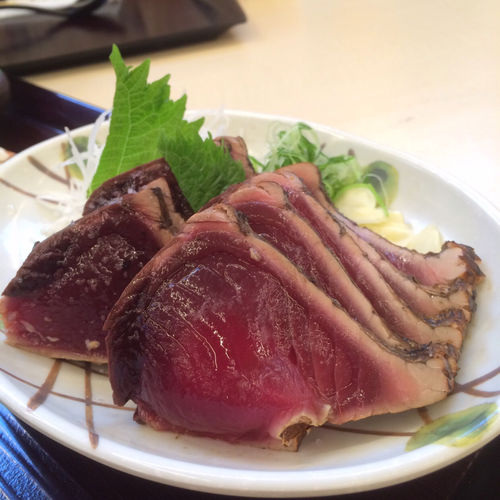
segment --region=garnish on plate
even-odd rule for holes
[[[191,122],[184,119],[187,98],[186,94],[177,100],[170,99],[169,74],[151,83],[147,82],[150,64],[148,59],[132,70],[126,66],[117,47],[113,46],[110,59],[116,73],[116,86],[109,135],[96,172],[89,190],[94,190],[105,181],[138,165],[152,161],[161,157],[165,157],[177,179],[181,188],[194,210],[198,209],[204,204],[232,184],[242,181],[245,177],[241,164],[233,159],[224,149],[217,146],[210,136],[203,140],[199,133],[204,118]]]
[[[252,159],[256,172],[269,172],[294,163],[304,162],[316,164],[320,172],[325,191],[338,210],[356,222],[371,229],[396,244],[423,252],[439,252],[444,241],[436,226],[430,225],[416,234],[400,212],[388,209],[396,198],[400,176],[394,166],[379,160],[362,167],[353,153],[331,156],[327,155],[314,129],[306,123],[300,122],[288,129],[280,129],[270,144],[270,149],[264,160]]]

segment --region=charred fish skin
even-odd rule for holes
[[[156,239],[143,224],[120,206],[114,205],[101,212],[96,212],[38,244],[5,290],[0,301],[0,308],[6,327],[7,343],[53,357],[85,360],[103,363],[107,361],[102,325],[109,310],[127,284],[160,247]]]
[[[110,309],[128,283],[162,246],[168,242],[184,225],[184,219],[176,211],[171,189],[162,175],[130,194],[122,194],[119,199],[96,208],[69,226],[36,245],[15,276],[7,286],[0,301],[0,311],[5,320],[7,343],[47,356],[106,363],[107,357],[103,327],[104,321]],[[130,176],[142,175],[140,167]],[[126,177],[122,176],[120,183],[126,182]],[[153,170],[157,173],[156,163]]]
[[[176,178],[167,163],[162,157],[151,162],[141,165],[109,179],[91,193],[86,203],[83,212],[84,216],[103,206],[120,201],[124,195],[136,193],[145,188],[145,186],[158,179],[164,179],[168,186],[166,190],[173,202],[175,211],[185,220],[193,214],[193,211],[181,190]]]

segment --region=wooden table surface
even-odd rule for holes
[[[500,91],[500,3],[495,0],[420,0],[416,2],[397,0],[240,0],[248,20],[213,41],[162,50],[127,58],[127,64],[136,65],[146,57],[152,59],[151,79],[170,73],[174,97],[186,92],[190,109],[236,109],[291,116],[326,124],[386,146],[409,153],[458,178],[500,206]],[[500,493],[498,474],[500,443],[498,439],[482,451],[444,470],[407,484],[371,493],[357,495],[352,498],[497,498]],[[119,473],[77,455],[28,429],[57,465],[66,468],[91,496],[96,497],[99,490],[109,499],[113,488],[119,498],[206,498],[201,494],[180,491]],[[111,108],[115,77],[108,61],[26,76],[30,82],[103,108]],[[92,488],[84,485],[83,470],[99,478]]]

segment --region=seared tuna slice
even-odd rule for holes
[[[469,283],[464,282],[461,277],[454,279],[451,284],[445,285],[424,286],[416,282],[415,278],[404,273],[396,268],[380,253],[366,241],[358,235],[354,229],[365,230],[344,217],[329,203],[321,187],[321,179],[318,169],[310,164],[298,164],[281,169],[296,173],[305,183],[308,188],[336,221],[338,225],[343,225],[361,249],[365,252],[367,257],[377,268],[385,279],[399,296],[417,313],[421,315],[431,326],[448,325],[464,329],[470,320],[472,312],[475,308],[475,290],[483,275],[477,264],[478,258],[470,248],[464,245],[458,245],[452,242],[445,244],[443,252],[426,256],[434,258],[432,266],[437,266],[439,258],[443,257],[445,267],[450,264],[450,257],[454,254],[447,251],[447,245],[454,246],[461,249],[459,256],[455,255],[456,260],[454,264],[456,269],[461,269],[463,261],[468,261],[466,275],[476,277]],[[416,252],[408,251],[419,259],[426,257]],[[396,246],[387,241],[387,245],[391,245],[403,252],[407,250]],[[465,257],[471,253],[475,256],[472,260]],[[374,233],[373,238],[383,239]],[[372,231],[366,230],[367,234]]]
[[[132,281],[113,308],[106,322],[110,378],[116,404],[124,404],[129,398],[137,403],[136,418],[157,428],[267,446],[295,448],[306,427],[320,425],[327,420],[338,424],[376,414],[402,411],[435,402],[445,397],[452,387],[451,376],[439,361],[394,354],[374,338],[307,278],[282,254],[271,245],[255,235],[234,209],[226,205],[216,205],[194,215],[186,224],[182,233],[158,253]]]
[[[291,172],[301,179],[301,180],[310,192],[317,200],[323,206],[328,209],[332,208],[332,205],[328,196],[326,193],[322,180],[320,171],[316,165],[308,162],[302,162],[282,167],[277,171],[281,173],[286,172]]]
[[[471,319],[472,313],[475,309],[476,285],[466,284],[460,279],[454,280],[452,288],[443,285],[425,286],[418,283],[414,278],[398,270],[381,254],[371,245],[352,230],[338,212],[334,213],[330,212],[337,224],[343,225],[364,253],[369,261],[375,266],[386,281],[409,307],[420,315],[432,326],[449,326],[456,327],[463,331]],[[444,259],[448,260],[451,254],[446,252]]]
[[[459,350],[462,343],[462,330],[453,326],[431,326],[416,314],[403,302],[384,279],[376,267],[366,258],[366,254],[348,232],[343,225],[338,224],[307,190],[297,176],[289,172],[263,173],[247,182],[255,184],[265,181],[275,182],[283,188],[291,205],[301,217],[305,219],[317,233],[323,242],[338,259],[352,280],[359,288],[370,302],[374,310],[384,320],[391,330],[400,336],[414,341],[419,344],[436,343],[449,344]]]
[[[383,318],[379,316],[370,301],[352,279],[346,269],[313,229],[308,222],[299,216],[288,202],[281,185],[267,181],[257,182],[261,175],[253,178],[251,184],[245,183],[239,189],[225,197],[224,201],[245,215],[246,219],[252,230],[279,250],[314,283],[330,296],[336,305],[343,307],[348,314],[395,353],[402,351],[407,355],[412,352],[421,357],[425,355],[436,358],[443,357],[442,363],[451,362],[455,371],[456,365],[454,358],[448,359],[449,351],[445,346],[427,341],[423,344],[409,340],[405,327],[400,331],[390,329]],[[412,317],[406,323],[410,329],[420,329],[415,324],[421,322],[420,318]],[[428,326],[424,324],[424,329],[429,330]],[[398,301],[395,296],[389,298]],[[429,336],[434,333],[430,329]]]
[[[371,245],[395,267],[415,281],[426,286],[435,287],[435,291],[448,294],[467,285],[473,288],[485,277],[477,264],[481,260],[469,246],[449,241],[444,244],[441,252],[437,253],[422,254],[394,244],[370,230],[359,226],[335,210],[322,189],[320,171],[312,164],[302,163],[286,167],[282,170],[290,171],[300,177],[319,202],[354,233]]]
[[[110,179],[105,182],[92,193],[86,203],[83,212],[83,216],[103,206],[120,201],[124,195],[138,192],[151,182],[162,177],[166,182],[167,186],[164,190],[164,195],[168,201],[168,208],[170,213],[175,213],[184,220],[190,217],[194,213],[183,194],[172,171],[164,159],[161,158],[129,170]]]
[[[224,147],[234,160],[241,162],[247,179],[255,174],[255,171],[249,158],[246,143],[242,137],[221,136],[215,138],[214,141],[217,145]]]
[[[368,229],[359,226],[337,212],[336,216],[354,232],[371,245],[395,267],[417,282],[430,287],[437,287],[448,293],[467,285],[474,287],[485,277],[477,264],[480,260],[471,247],[451,241],[445,242],[440,253],[421,254],[415,251],[395,245]]]
[[[157,251],[173,237],[162,212],[163,192],[168,189],[164,179],[157,179],[137,194],[125,195],[120,202],[106,206],[85,216],[66,228],[37,244],[4,292],[4,296],[0,300],[0,309],[6,328],[7,342],[18,347],[28,349],[47,356],[91,361],[101,363],[107,362],[106,349],[102,327],[109,310],[131,279]]]

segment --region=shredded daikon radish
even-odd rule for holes
[[[81,179],[74,176],[69,176],[69,189],[65,191],[49,192],[37,197],[39,203],[57,214],[55,220],[45,226],[43,230],[44,234],[50,234],[63,228],[75,220],[81,217],[84,206],[86,202],[89,188],[98,165],[100,157],[104,148],[104,142],[100,143],[97,138],[100,132],[109,120],[111,112],[107,110],[98,117],[90,132],[86,151],[79,151],[70,131],[66,128],[65,132],[71,152],[71,156],[57,165],[56,170],[66,175],[66,168],[70,165],[76,165],[81,173]]]

